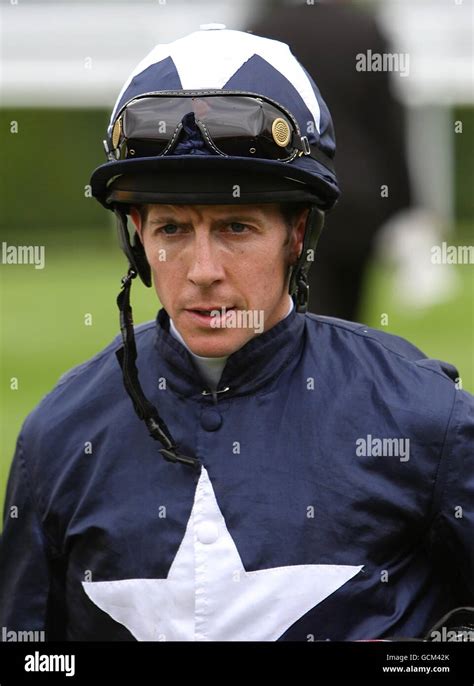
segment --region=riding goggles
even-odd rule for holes
[[[329,160],[301,134],[297,121],[287,109],[273,101],[253,93],[229,91],[223,95],[221,91],[161,91],[157,93],[147,93],[131,100],[122,107],[115,118],[108,141],[103,141],[109,161],[141,157],[162,156],[172,153],[179,139],[183,126],[183,121],[194,121],[207,144],[219,155],[267,159],[288,162],[301,155],[310,155],[328,165]]]

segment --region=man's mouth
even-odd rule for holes
[[[234,306],[229,307],[217,305],[210,307],[186,308],[185,312],[193,319],[196,324],[200,324],[213,329],[213,323],[219,322],[226,318],[227,314],[236,309]]]
[[[217,314],[225,313],[234,309],[234,306],[226,307],[228,306],[219,306],[218,305],[208,308],[187,308],[187,311],[194,312],[205,315],[209,315],[219,313]]]

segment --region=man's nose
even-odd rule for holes
[[[206,234],[195,236],[190,252],[190,265],[188,271],[188,279],[198,286],[203,287],[207,287],[220,280],[224,277],[224,271],[221,259],[218,253],[218,247],[213,244],[212,235]]]

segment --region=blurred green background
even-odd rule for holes
[[[1,241],[16,245],[45,245],[46,268],[38,271],[31,265],[0,265],[0,307],[1,319],[0,358],[1,392],[0,451],[0,507],[3,503],[4,490],[17,435],[25,417],[65,371],[89,358],[109,343],[119,331],[115,299],[127,264],[117,245],[113,217],[90,196],[87,186],[91,170],[105,160],[100,144],[109,117],[104,111],[15,109],[0,111],[1,146],[4,162],[1,174],[0,198],[1,208]],[[457,365],[465,389],[474,391],[473,327],[474,291],[473,268],[467,265],[456,266],[461,286],[450,301],[420,311],[401,309],[393,295],[393,272],[380,264],[373,264],[367,281],[363,310],[359,319],[371,326],[406,337],[431,357],[445,360]],[[448,238],[450,243],[473,244],[472,162],[474,111],[460,108],[453,116],[464,121],[464,135],[454,139],[456,167],[456,232]],[[158,308],[155,293],[138,284],[134,287],[133,302],[136,323],[154,318]],[[389,326],[381,326],[381,313],[389,313]],[[18,390],[11,390],[11,378],[18,378]],[[17,122],[18,133],[11,133],[13,122]]]

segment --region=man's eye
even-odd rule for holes
[[[228,225],[229,226],[232,233],[236,234],[240,234],[245,232],[248,227],[244,223],[233,222]]]
[[[174,235],[178,232],[178,228],[177,225],[172,224],[168,224],[164,226],[163,226],[158,229],[158,233],[161,233],[167,235]]]

